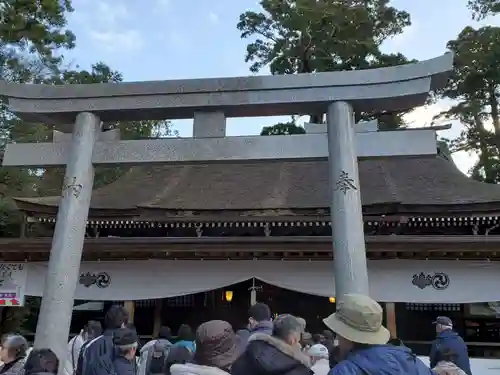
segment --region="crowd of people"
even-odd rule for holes
[[[391,338],[390,332],[382,325],[383,311],[379,304],[367,296],[349,293],[338,303],[336,312],[323,320],[326,329],[320,333],[312,334],[307,331],[307,322],[302,318],[288,314],[279,315],[272,321],[270,308],[265,303],[257,303],[250,308],[247,328],[236,332],[227,321],[213,320],[201,324],[194,333],[188,325],[181,325],[175,341],[168,327],[162,327],[157,338],[140,347],[139,338],[133,326],[129,324],[127,311],[121,306],[112,306],[105,315],[103,331],[100,322],[91,321],[68,344],[68,354],[61,366],[66,375],[294,375],[472,375],[466,345],[454,331],[452,321],[446,317],[440,317],[435,321],[437,337],[432,346],[429,368],[408,348],[398,338]],[[0,359],[3,363],[0,369],[0,375],[54,375],[58,373],[59,359],[50,349],[34,349],[29,352],[28,343],[23,336],[11,334],[1,340]]]

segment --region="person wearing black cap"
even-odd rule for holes
[[[436,327],[437,338],[433,341],[429,357],[430,363],[430,367],[433,368],[442,360],[441,354],[448,351],[455,353],[455,364],[460,368],[468,375],[472,375],[471,370],[467,347],[464,341],[453,329],[453,325],[452,321],[449,317],[439,316],[433,323]]]
[[[138,337],[136,331],[128,328],[122,328],[114,331],[113,342],[115,350],[115,355],[113,361],[113,366],[117,375],[135,375],[137,371],[135,356],[138,345]]]

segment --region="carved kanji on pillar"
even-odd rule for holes
[[[345,195],[350,190],[357,190],[357,188],[355,185],[354,179],[352,179],[346,171],[342,170],[339,177],[338,181],[336,183],[335,190],[340,191]]]
[[[66,178],[62,188],[62,197],[68,190],[77,198],[79,196],[83,187],[81,184],[77,184],[76,179],[77,181],[76,177],[71,177],[73,178]]]

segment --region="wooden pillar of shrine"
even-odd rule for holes
[[[393,302],[387,302],[385,305],[386,323],[387,327],[386,328],[390,331],[391,337],[392,338],[397,338],[396,314],[395,303]]]
[[[153,321],[153,330],[152,337],[154,338],[158,337],[159,333],[162,323],[161,315],[163,300],[158,298],[155,302],[154,314]]]
[[[124,304],[124,306],[127,311],[129,315],[129,323],[134,324],[135,305],[135,301],[125,301]]]

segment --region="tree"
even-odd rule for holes
[[[389,6],[389,0],[322,0],[261,0],[262,12],[248,11],[240,15],[237,27],[241,32],[241,37],[253,40],[247,46],[245,61],[252,63],[250,70],[255,73],[268,66],[272,74],[292,74],[372,68],[402,64],[409,62],[402,54],[383,54],[379,49],[384,40],[400,34],[406,26],[410,25],[410,18],[409,14]],[[383,113],[385,119],[391,117],[389,124],[398,126],[402,124],[401,117],[397,114]],[[379,118],[380,113],[356,113],[357,120]],[[312,114],[310,121],[315,123],[322,122],[324,114]]]
[[[499,153],[500,149],[500,110],[498,101],[500,85],[500,68],[497,63],[500,59],[500,28],[494,27],[485,27],[477,29],[465,27],[455,40],[448,41],[447,47],[455,53],[454,70],[447,86],[438,93],[443,97],[451,99],[456,103],[447,111],[441,113],[439,117],[459,120],[466,127],[461,135],[450,143],[452,151],[464,150],[477,152],[480,159],[471,171],[473,177],[489,182],[500,182],[500,173]],[[492,123],[492,128],[487,127],[488,123]]]
[[[500,0],[468,0],[468,7],[472,12],[473,18],[477,20],[481,20],[488,16],[495,15],[500,13]]]
[[[39,82],[57,71],[62,60],[62,55],[55,53],[55,49],[69,49],[74,47],[75,36],[66,27],[66,13],[72,11],[70,0],[19,1],[13,0],[0,0],[0,79],[8,82],[27,83]],[[20,214],[14,210],[14,205],[10,197],[14,195],[23,196],[35,194],[38,177],[27,168],[0,168],[0,236],[18,236],[20,229]],[[38,126],[23,124],[8,111],[3,98],[0,102],[0,152],[2,156],[5,144],[15,139],[22,140],[42,140],[45,134]]]
[[[0,0],[0,63],[2,71],[2,79],[18,81],[26,81],[33,77],[30,68],[38,59],[44,63],[37,66],[52,69],[57,68],[62,60],[63,56],[54,52],[59,49],[70,49],[74,47],[75,37],[73,33],[66,28],[67,24],[66,14],[73,11],[70,0],[46,0],[42,1],[28,0],[21,1],[17,0]],[[14,77],[8,77],[9,73],[14,74]]]
[[[302,127],[297,125],[294,121],[283,123],[278,123],[272,126],[267,126],[262,129],[260,135],[286,135],[301,134],[305,134],[305,129]]]

